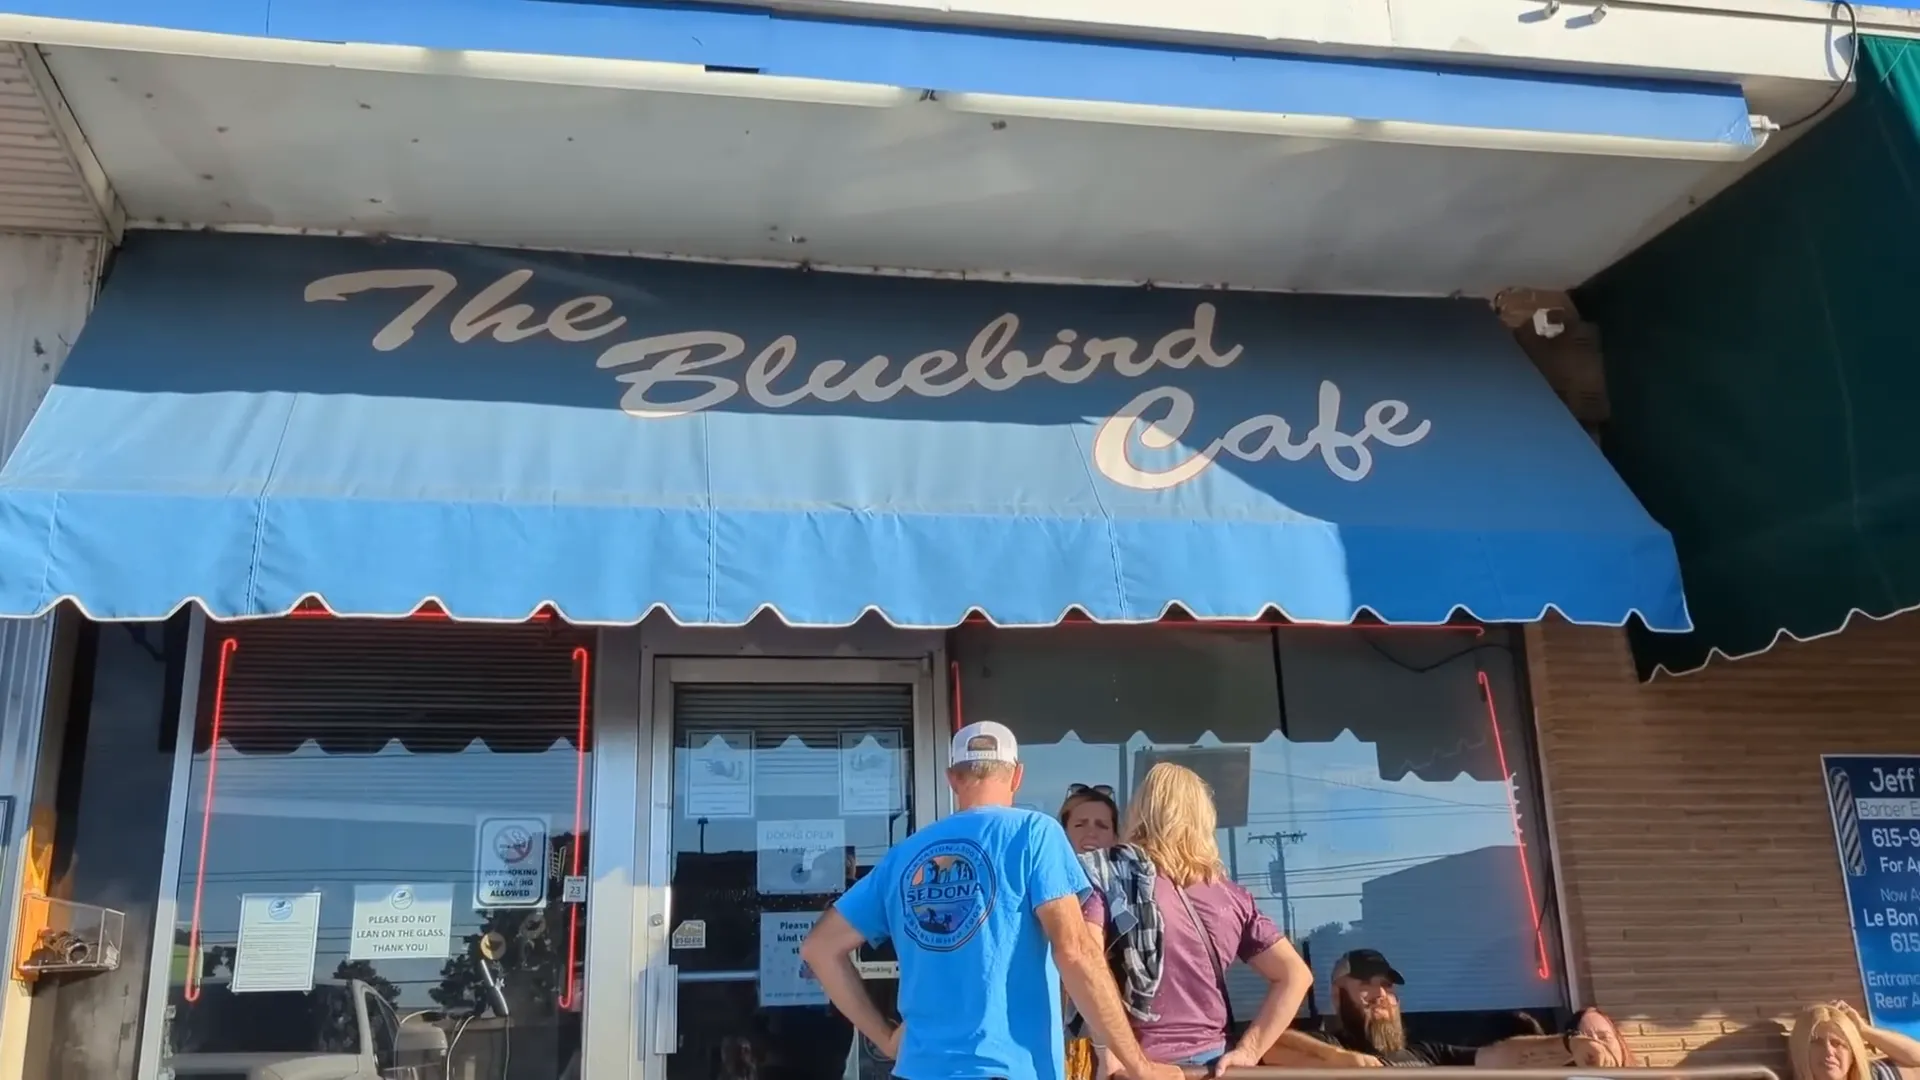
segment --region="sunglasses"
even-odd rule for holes
[[[1069,786],[1068,792],[1069,796],[1089,793],[1111,799],[1114,795],[1114,787],[1104,784],[1090,785],[1079,783],[1074,783]]]

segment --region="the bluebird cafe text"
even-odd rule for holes
[[[596,364],[626,386],[619,406],[637,419],[662,420],[697,413],[742,396],[764,409],[779,410],[807,401],[884,403],[901,394],[938,399],[969,388],[1000,393],[1036,377],[1063,384],[1079,384],[1104,368],[1124,378],[1141,378],[1159,369],[1226,368],[1242,356],[1242,345],[1215,345],[1216,305],[1200,302],[1189,321],[1148,344],[1126,336],[1105,337],[1062,326],[1036,354],[1014,346],[1022,326],[1017,314],[1005,313],[987,322],[965,343],[954,341],[900,361],[880,353],[857,363],[836,357],[798,363],[802,347],[794,334],[778,334],[737,367],[750,350],[745,338],[724,329],[698,329],[657,334],[613,344],[601,353]],[[1165,490],[1196,479],[1224,455],[1250,462],[1276,457],[1293,463],[1316,457],[1339,479],[1356,483],[1372,472],[1376,447],[1405,448],[1426,439],[1433,426],[1403,401],[1385,398],[1366,405],[1354,430],[1343,430],[1343,390],[1329,378],[1319,380],[1311,425],[1266,412],[1240,421],[1216,437],[1188,438],[1196,413],[1194,397],[1184,385],[1150,386],[1100,423],[1091,448],[1092,465],[1112,482],[1140,490]],[[444,328],[459,345],[485,335],[504,344],[544,336],[563,342],[586,343],[614,333],[629,322],[607,295],[572,296],[545,312],[512,298],[534,278],[534,270],[518,269],[500,277],[451,314]],[[369,290],[404,290],[418,294],[369,341],[374,350],[391,351],[410,341],[426,319],[458,292],[462,283],[448,270],[417,268],[350,272],[313,280],[303,290],[306,302],[338,302]],[[1168,451],[1184,441],[1195,449],[1177,460],[1141,462],[1137,451]]]

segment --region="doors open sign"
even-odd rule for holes
[[[548,878],[548,827],[544,818],[527,816],[497,817],[479,818],[476,839],[474,881],[474,905],[476,909],[541,907],[546,903]]]

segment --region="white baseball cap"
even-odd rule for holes
[[[1018,761],[1018,745],[1015,736],[1005,725],[990,720],[967,724],[954,734],[951,747],[950,764],[957,765],[975,762],[997,762],[1015,765]]]

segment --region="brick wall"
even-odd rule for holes
[[[1822,752],[1920,752],[1920,615],[1856,626],[1841,635],[1643,685],[1635,681],[1623,631],[1548,623],[1528,628],[1530,672],[1569,923],[1566,939],[1584,1000],[1607,1009],[1655,1064],[1769,1063],[1786,1076],[1784,1026],[1802,1003],[1843,997],[1863,1005],[1818,759]]]

